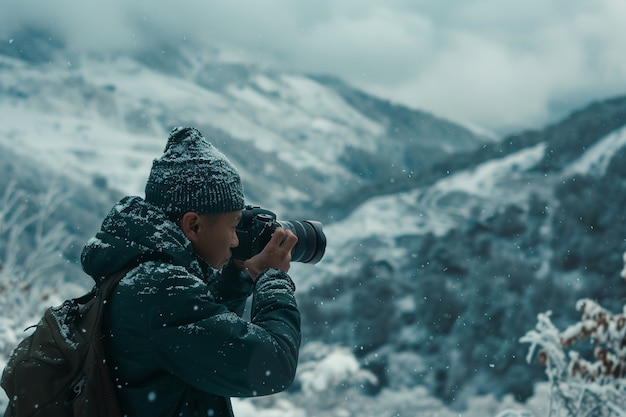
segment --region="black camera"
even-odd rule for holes
[[[322,230],[322,223],[315,221],[299,221],[295,220],[285,221],[278,221],[275,214],[268,210],[255,206],[245,206],[242,212],[242,218],[236,230],[240,245],[232,249],[232,257],[238,259],[248,259],[262,251],[271,238],[274,231],[277,227],[281,227],[294,233],[299,240],[291,251],[292,261],[315,264],[321,260],[325,252],[326,244],[326,237]]]

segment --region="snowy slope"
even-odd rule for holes
[[[260,151],[275,153],[297,168],[315,167],[329,173],[329,177],[340,176],[346,172],[337,161],[338,147],[354,146],[373,151],[375,139],[382,131],[381,127],[359,115],[330,91],[303,77],[281,76],[271,79],[261,74],[256,76],[245,86],[228,85],[223,92],[211,91],[189,80],[172,77],[151,70],[134,61],[122,59],[110,62],[84,60],[80,67],[35,69],[22,62],[4,58],[3,77],[9,80],[13,95],[3,94],[2,111],[10,124],[3,124],[0,137],[8,144],[21,144],[23,152],[44,160],[52,166],[75,172],[78,179],[97,173],[103,174],[114,184],[134,193],[142,191],[132,180],[130,184],[120,180],[128,177],[126,171],[134,176],[149,169],[150,158],[159,155],[168,132],[155,121],[165,117],[164,125],[188,122],[211,125],[242,141],[242,146],[251,141]],[[281,96],[281,100],[268,100],[271,95]],[[293,139],[305,131],[308,137]],[[132,123],[143,125],[141,130]]]
[[[543,157],[544,145],[540,144],[528,149],[523,150],[498,160],[491,160],[468,170],[455,173],[438,181],[426,188],[418,188],[412,191],[400,194],[373,198],[362,205],[346,219],[332,225],[328,229],[328,233],[334,233],[335,229],[351,229],[355,232],[332,244],[345,245],[345,239],[359,240],[372,235],[395,237],[404,235],[423,234],[430,232],[441,235],[461,221],[470,218],[471,204],[455,205],[453,201],[447,201],[452,193],[464,194],[466,198],[480,200],[487,203],[495,208],[503,202],[521,202],[527,199],[528,193],[521,192],[519,187],[512,187],[512,184],[523,184],[527,175],[527,170],[534,167]],[[529,187],[529,191],[534,191],[534,187]]]
[[[4,81],[0,86],[0,110],[7,122],[0,124],[0,142],[17,152],[83,184],[103,183],[126,194],[141,195],[153,158],[161,153],[170,127],[180,124],[195,124],[233,159],[242,172],[249,201],[271,208],[282,218],[291,218],[290,211],[300,212],[327,196],[340,196],[367,183],[367,176],[346,164],[344,155],[359,152],[366,157],[366,168],[384,173],[393,170],[388,159],[403,153],[402,143],[389,139],[389,125],[384,121],[398,117],[393,113],[375,113],[377,108],[390,109],[360,93],[298,74],[283,74],[237,63],[223,62],[188,54],[181,69],[173,74],[129,56],[107,56],[89,55],[48,63],[45,67],[0,54],[0,71]],[[432,233],[442,235],[474,215],[471,208],[480,204],[483,218],[507,203],[523,203],[530,194],[549,189],[542,174],[532,171],[544,156],[546,145],[541,143],[448,175],[426,186],[418,186],[389,194],[383,187],[369,188],[372,196],[359,196],[363,201],[345,220],[324,224],[329,243],[327,253],[319,269],[336,273],[339,265],[349,268],[351,253],[346,247],[373,236],[390,242],[389,256],[403,257],[407,255],[392,243],[399,236]],[[602,172],[614,151],[626,142],[624,129],[612,133],[592,147],[581,150],[580,155],[562,175],[566,176],[576,172]],[[454,140],[452,136],[440,146],[448,152]],[[490,142],[489,136],[475,136],[477,144]],[[437,146],[423,137],[425,148]],[[363,108],[354,108],[358,100],[366,102]],[[390,107],[406,116],[407,109]],[[420,177],[418,167],[408,175]],[[449,122],[439,120],[448,130]],[[472,135],[458,126],[463,135]],[[437,118],[427,120],[436,126]],[[310,267],[296,264],[295,269]]]
[[[575,174],[603,176],[611,159],[618,150],[626,145],[626,126],[600,139],[591,147],[586,149],[554,178],[550,178],[535,169],[545,156],[546,144],[542,142],[498,159],[493,159],[445,177],[426,187],[418,187],[411,191],[371,198],[356,209],[345,219],[327,226],[325,232],[330,236],[328,258],[336,264],[347,262],[342,250],[351,242],[357,242],[375,236],[389,243],[402,236],[431,234],[442,235],[454,227],[458,227],[476,216],[471,210],[478,205],[482,208],[478,216],[484,219],[506,204],[526,204],[531,193],[540,194],[551,193],[552,184]],[[401,251],[397,251],[398,255],[405,256]]]
[[[603,176],[606,172],[607,167],[611,160],[611,158],[618,150],[626,145],[626,126],[613,132],[600,140],[590,148],[583,153],[578,159],[571,163],[567,169],[563,172],[564,176],[570,176],[576,174],[585,174],[595,176]]]
[[[140,194],[151,160],[160,153],[170,128],[183,124],[195,125],[232,159],[241,171],[250,200],[267,204],[277,199],[277,206],[305,211],[310,204],[340,191],[346,191],[387,174],[398,155],[408,154],[403,138],[393,138],[386,107],[366,115],[333,89],[307,76],[267,71],[237,63],[221,62],[186,51],[180,51],[180,70],[174,74],[134,57],[85,55],[68,58],[60,51],[56,60],[44,65],[0,55],[0,73],[4,82],[0,85],[0,111],[11,122],[0,125],[0,141],[10,146],[19,145],[19,150],[84,183],[106,179],[109,185],[130,194]],[[431,153],[438,146],[440,156],[455,151],[453,136],[435,146],[419,127],[425,120],[430,124],[443,123],[432,116],[406,109],[407,114],[422,121],[415,125],[415,139],[410,152],[419,153],[422,146]],[[461,150],[492,140],[447,122],[465,134]],[[354,155],[367,155],[367,163],[354,162]],[[410,127],[403,132],[411,136]]]

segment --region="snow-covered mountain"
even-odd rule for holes
[[[543,378],[540,367],[527,365],[519,336],[539,312],[551,310],[562,324],[575,319],[574,302],[588,295],[620,312],[626,300],[626,287],[620,275],[626,232],[623,209],[626,199],[624,160],[626,156],[626,96],[592,104],[542,131],[524,132],[467,154],[455,155],[432,171],[426,183],[396,194],[372,197],[343,219],[326,227],[330,239],[324,284],[317,281],[305,302],[318,322],[309,331],[326,342],[352,343],[367,364],[392,386],[398,377],[389,370],[401,368],[396,359],[407,352],[420,352],[434,368],[411,375],[417,380],[427,380],[433,390],[450,402],[489,392],[496,395],[512,392],[523,399],[530,394],[530,381]],[[362,315],[374,303],[378,311]],[[353,293],[345,295],[346,288],[357,288]]]
[[[142,52],[134,56],[71,55],[42,32],[24,30],[0,50],[2,81],[0,88],[0,106],[10,124],[3,124],[0,131],[3,143],[13,147],[19,140],[21,153],[34,154],[57,169],[61,167],[84,182],[96,179],[109,181],[112,187],[134,194],[140,194],[152,159],[159,154],[170,129],[179,125],[194,125],[226,153],[241,170],[249,200],[298,213],[315,213],[315,209],[337,194],[358,195],[367,184],[384,182],[398,176],[416,176],[429,165],[453,153],[477,148],[492,139],[424,112],[412,110],[363,94],[336,80],[299,74],[280,73],[241,63],[222,62],[212,54],[186,49],[166,53],[160,50]],[[46,50],[45,58],[36,59],[40,50]]]
[[[479,394],[514,395],[522,400],[532,394],[532,382],[542,378],[542,369],[525,364],[525,348],[518,341],[534,324],[537,313],[553,309],[556,319],[569,320],[576,299],[595,297],[616,308],[625,302],[626,287],[619,277],[626,233],[623,209],[626,199],[626,97],[597,102],[542,130],[523,132],[497,140],[479,131],[362,93],[339,80],[319,75],[284,73],[224,59],[220,52],[170,48],[126,54],[75,54],[43,31],[25,30],[8,36],[11,41],[0,45],[0,197],[14,184],[29,193],[33,210],[49,188],[56,186],[65,197],[47,219],[48,224],[62,223],[75,242],[64,253],[72,271],[83,241],[96,230],[102,217],[121,194],[142,194],[152,159],[161,153],[169,130],[176,125],[195,125],[241,169],[249,201],[276,211],[282,219],[307,217],[322,220],[329,242],[325,257],[317,266],[295,264],[292,270],[298,284],[306,340],[347,346],[380,383],[367,394],[374,397],[387,389],[397,392],[423,386],[444,401],[463,403]],[[20,242],[26,251],[35,244],[25,236]],[[0,240],[0,257],[8,252]]]

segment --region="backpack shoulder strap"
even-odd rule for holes
[[[97,296],[101,296],[101,303],[105,303],[108,298],[115,287],[126,275],[129,272],[139,265],[134,263],[132,266],[126,267],[119,271],[107,277],[99,284],[94,285],[90,291],[81,296],[65,301],[73,301],[80,305],[84,305],[93,299]]]
[[[97,306],[98,316],[92,336],[91,344],[97,363],[99,370],[99,375],[100,397],[103,401],[102,407],[104,414],[110,417],[120,417],[123,415],[119,406],[117,399],[116,391],[110,371],[107,364],[102,337],[102,320],[104,313],[105,304],[109,298],[115,287],[132,269],[136,268],[139,264],[133,263],[105,279],[99,287],[94,287],[91,293],[93,298],[99,297],[96,302]]]
[[[139,265],[131,265],[133,266],[126,267],[114,274],[106,278],[101,284],[98,288],[102,298],[102,302],[106,301],[116,286],[131,270],[135,269]]]

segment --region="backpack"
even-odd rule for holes
[[[125,269],[104,280],[102,284],[81,297],[67,300],[60,306],[48,308],[32,334],[21,341],[12,352],[2,375],[1,384],[9,399],[9,404],[4,417],[68,417],[72,416],[95,417],[99,416],[122,417],[115,395],[115,388],[105,360],[101,331],[101,324],[105,305],[117,283],[125,276],[129,269]]]

